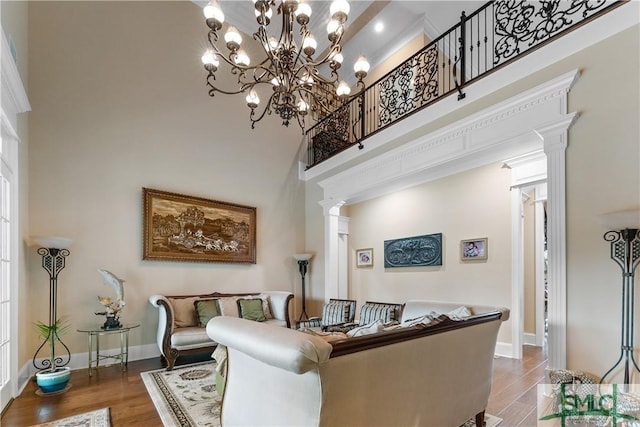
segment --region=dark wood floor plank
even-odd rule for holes
[[[24,427],[74,415],[84,412],[106,407],[110,408],[113,427],[163,426],[139,373],[161,368],[160,359],[156,359],[129,362],[128,372],[121,372],[118,366],[102,367],[90,378],[86,369],[73,371],[71,379],[72,388],[67,392],[56,396],[41,397],[36,395],[37,385],[31,381],[20,396],[15,399],[6,410],[0,421],[1,427]],[[501,426],[536,426],[535,401],[535,384],[543,378],[546,364],[546,354],[541,348],[524,346],[523,360],[497,358],[494,362],[494,380],[487,412],[505,419]],[[182,363],[190,363],[196,360],[186,360]]]

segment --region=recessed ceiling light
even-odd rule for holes
[[[374,29],[376,33],[381,33],[384,29],[384,24],[382,22],[378,22],[377,24],[376,22]]]

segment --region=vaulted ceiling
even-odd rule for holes
[[[420,33],[425,33],[430,40],[442,34],[458,22],[463,10],[469,14],[483,5],[485,1],[453,1],[357,0],[349,2],[350,11],[343,40],[344,70],[350,70],[346,74],[351,74],[352,67],[359,55],[365,55],[374,68],[386,59],[388,55],[396,51]],[[219,2],[225,15],[225,19],[247,34],[253,34],[256,30],[257,26],[254,14],[254,8],[251,1],[223,0]],[[318,52],[322,51],[328,44],[325,34],[330,15],[329,11],[331,0],[313,0],[308,2],[312,8],[311,22],[309,26],[318,41]],[[275,12],[270,25],[274,34],[280,32],[280,22]],[[195,3],[203,7],[207,4],[207,0],[194,0]]]

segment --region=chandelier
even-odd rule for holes
[[[265,56],[254,65],[241,45],[243,37],[234,26],[228,25],[223,37],[227,51],[226,56],[218,46],[220,32],[224,22],[224,15],[217,1],[213,0],[204,8],[206,23],[209,28],[208,39],[210,47],[201,58],[207,73],[207,86],[211,97],[217,92],[228,94],[247,93],[246,101],[249,108],[252,127],[267,114],[278,113],[285,127],[295,118],[304,132],[306,115],[312,112],[315,120],[332,112],[343,102],[350,98],[351,89],[347,83],[339,78],[338,71],[343,61],[341,42],[350,7],[346,0],[334,0],[330,7],[330,20],[326,28],[330,45],[318,58],[314,58],[318,44],[308,27],[312,11],[309,4],[298,0],[283,0],[278,3],[274,0],[253,0],[258,28],[252,38],[261,46]],[[237,87],[230,90],[220,89],[215,83],[215,74],[221,62],[230,68],[230,73],[237,76]],[[360,56],[354,66],[358,92],[351,97],[361,93],[364,88],[363,80],[370,67],[364,56]],[[282,27],[279,37],[270,34],[268,28],[275,9],[282,18]],[[260,102],[259,90],[268,97],[261,112],[257,112]],[[323,76],[320,72],[321,67],[325,73],[330,72],[330,76]],[[294,31],[295,23],[299,26],[298,34]]]

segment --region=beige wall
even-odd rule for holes
[[[609,257],[609,244],[602,239],[605,230],[595,219],[597,215],[640,207],[640,123],[638,119],[640,112],[640,66],[639,55],[640,25],[604,42],[588,52],[577,55],[575,60],[582,65],[583,74],[569,97],[569,110],[581,112],[580,118],[572,128],[567,152],[568,280],[568,366],[595,372],[601,376],[617,360],[620,349],[621,271]],[[640,378],[634,377],[636,383]]]
[[[65,339],[73,353],[86,352],[86,338],[75,332],[77,326],[104,321],[93,313],[100,310],[96,295],[112,295],[112,289],[104,285],[96,269],[107,269],[126,281],[124,321],[141,323],[141,328],[131,333],[131,346],[155,343],[157,311],[146,301],[151,294],[187,294],[217,291],[292,290],[299,286],[299,272],[291,255],[304,249],[304,188],[297,180],[297,156],[301,140],[299,127],[284,128],[274,116],[261,121],[252,131],[243,97],[219,95],[210,99],[205,88],[205,72],[199,60],[205,45],[207,30],[200,8],[191,2],[36,2],[30,4],[29,94],[33,110],[30,116],[30,232],[34,235],[61,235],[75,239],[65,270],[60,273],[58,314],[70,316],[74,329]],[[142,261],[142,186],[257,207],[257,261],[256,265]],[[34,248],[30,248],[28,289],[30,314],[21,331],[32,352],[38,344],[30,323],[47,319],[48,281]],[[22,353],[21,364],[32,355]]]
[[[569,145],[566,152],[567,236],[567,262],[568,366],[602,375],[615,361],[619,352],[620,314],[620,272],[608,255],[608,244],[601,239],[604,231],[593,219],[598,214],[640,207],[640,172],[638,165],[640,158],[640,134],[638,116],[640,112],[639,63],[639,25],[584,50],[481,99],[466,101],[470,103],[454,113],[428,124],[400,140],[390,142],[386,150],[431,132],[574,69],[580,69],[582,74],[569,94],[569,111],[577,111],[580,116],[569,132]],[[324,251],[323,220],[322,210],[318,203],[323,197],[318,182],[330,174],[326,174],[307,183],[307,249],[320,253]],[[316,267],[310,280],[317,284],[313,298],[323,299],[324,270]],[[374,150],[336,170],[343,170],[385,150]],[[371,298],[385,297],[391,294],[379,294]],[[353,221],[349,227],[358,227]]]
[[[511,198],[510,194],[511,172],[497,164],[492,164],[362,203],[349,206],[345,213],[349,218],[349,244],[351,273],[349,295],[361,303],[368,300],[402,303],[409,299],[425,299],[511,306]],[[443,238],[443,266],[394,268],[384,268],[384,240],[422,235],[442,232]],[[460,261],[460,240],[467,239],[488,237],[489,256],[486,261]],[[374,266],[370,268],[355,268],[355,251],[361,248],[374,248]],[[510,342],[510,321],[501,326],[499,341]]]

